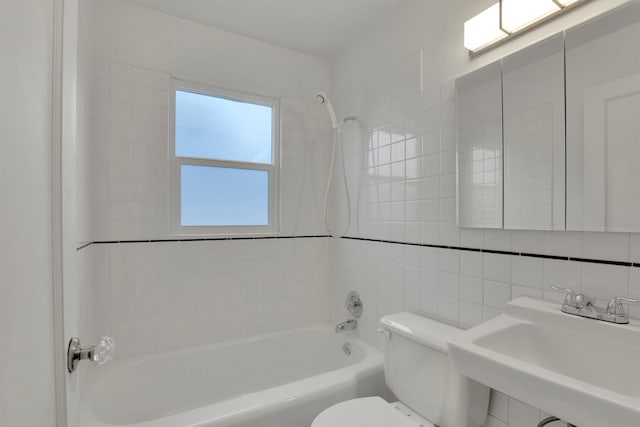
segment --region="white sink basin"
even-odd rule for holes
[[[467,376],[580,427],[640,427],[640,323],[634,320],[628,325],[618,325],[561,313],[559,304],[522,297],[509,303],[503,315],[457,335],[448,342],[450,354],[458,370]]]

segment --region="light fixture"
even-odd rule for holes
[[[500,5],[497,3],[480,13],[464,23],[464,46],[469,50],[473,52],[481,49],[509,35],[500,29]]]
[[[540,20],[562,9],[557,3],[552,0],[500,0],[500,25],[503,30],[511,34],[523,29]]]
[[[561,6],[564,7],[568,6],[581,0],[553,0]]]
[[[544,19],[557,14],[577,4],[588,0],[500,0],[493,5],[464,23],[464,46],[472,53],[476,53],[498,42],[515,33],[523,31],[541,23]]]

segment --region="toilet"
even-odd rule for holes
[[[379,397],[368,397],[349,400],[334,405],[321,412],[314,420],[311,427],[477,427],[484,425],[487,417],[490,389],[485,386],[463,376],[456,371],[448,357],[447,340],[462,331],[458,328],[410,313],[404,312],[386,316],[381,319],[381,333],[385,335],[384,368],[386,384],[399,400],[391,404]]]

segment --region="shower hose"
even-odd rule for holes
[[[345,165],[344,152],[341,129],[338,126],[334,131],[333,145],[328,179],[325,193],[324,204],[325,227],[329,235],[333,235],[330,230],[328,218],[328,200],[334,169],[336,158],[336,148],[339,143],[340,147],[340,152],[341,158],[343,179],[346,197],[348,218],[346,226],[343,232],[338,235],[338,237],[344,236],[350,227],[351,217],[351,205],[348,185]]]

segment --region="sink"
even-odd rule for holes
[[[494,319],[463,332],[450,339],[448,344],[451,357],[460,373],[580,427],[640,427],[640,322],[632,320],[628,325],[618,325],[561,313],[560,304],[521,297],[507,304],[505,313]]]

